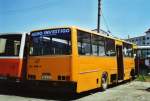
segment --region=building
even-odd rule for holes
[[[145,33],[145,35],[131,38],[127,39],[127,41],[132,42],[140,46],[149,46],[150,44],[150,29],[148,29]]]

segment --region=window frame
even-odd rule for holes
[[[133,58],[134,56],[134,52],[133,45],[128,43],[123,42],[123,57],[129,57]],[[131,47],[132,48],[131,55],[132,56],[126,55],[125,56],[124,49],[125,45],[126,46],[128,51],[129,47]],[[128,53],[127,52],[127,54],[128,54]]]
[[[99,35],[93,34],[92,33],[92,55],[95,56],[106,56],[105,51],[105,37]],[[94,44],[93,43],[94,39],[93,41],[94,37],[93,36],[97,37],[97,38],[99,41],[97,41],[97,55],[94,55],[93,50],[93,46]],[[100,47],[104,47],[103,48],[104,55],[100,54]],[[99,42],[103,43],[101,44],[99,44]]]
[[[114,39],[107,37],[99,35],[85,31],[78,29],[77,30],[77,50],[78,52],[77,52],[79,56],[93,56],[104,57],[102,56],[107,57],[116,57],[116,48],[115,39]],[[79,32],[83,32],[81,33],[80,34],[85,34],[86,33],[90,34],[90,54],[89,55],[85,55],[81,53],[79,53],[83,50],[78,48],[82,48],[82,46],[78,44],[82,44],[80,43],[79,43],[78,39],[79,41],[78,37],[79,38]],[[97,51],[98,51],[96,55],[93,54],[93,36],[97,36],[102,37],[100,38],[104,40],[102,40],[103,42],[103,46],[102,44],[104,51],[104,55],[100,55],[99,52],[100,52],[98,48]],[[114,49],[113,49],[115,53],[114,55],[107,56],[106,53],[106,42],[107,40],[106,39],[112,40],[114,43]]]
[[[36,39],[37,35],[36,37],[34,36],[32,36],[32,33],[37,32],[38,32],[38,31],[34,31],[30,33],[30,37],[31,37],[29,44],[30,44],[29,47],[30,47],[29,52],[29,56],[49,56],[47,55],[52,56],[56,56],[61,55],[59,56],[68,55],[72,55],[72,29],[70,28],[56,28],[52,29],[47,29],[39,30],[39,33],[41,31],[48,31],[55,30],[60,29],[58,30],[65,29],[69,29],[70,33],[69,31],[69,36],[68,36],[70,40],[69,41],[64,39],[59,38],[61,37],[57,37],[51,36],[53,37],[47,36],[42,36],[42,35],[39,37],[38,38],[40,38],[41,36],[42,40],[40,43],[43,44],[44,43],[44,39],[42,38],[47,37],[49,38],[49,43],[47,43],[51,46],[55,45],[53,44],[50,44],[51,40],[54,44],[54,41],[53,39],[60,40],[58,39],[62,40],[67,41],[67,45],[69,45],[70,49],[69,47],[70,51],[70,52],[66,54],[66,53],[61,54],[63,53],[59,54],[61,53],[57,54],[59,53],[56,54],[50,53],[45,54],[41,53],[43,54],[39,53],[41,54],[37,53],[39,54],[34,54],[34,53],[33,51],[31,55],[31,45],[33,49],[33,44],[32,46],[33,42],[32,44],[33,37],[35,37]],[[49,51],[53,48],[52,46],[50,50],[49,48]],[[38,44],[38,48],[39,50],[39,46]],[[44,48],[45,47],[41,48],[44,49]],[[39,41],[39,39],[37,40]],[[59,42],[58,40],[57,42]],[[67,48],[66,50],[68,50]],[[52,38],[52,41],[51,39]]]
[[[20,37],[19,44],[20,42],[19,47],[19,49],[17,53],[19,54],[16,55],[0,55],[0,57],[9,57],[16,58],[20,58],[20,56],[23,50],[21,50],[21,49],[23,42],[23,34],[17,34],[13,33],[15,34],[11,33],[13,34],[4,34],[0,35],[0,37],[4,37],[4,38],[8,40],[7,36],[8,37],[13,37],[11,36],[16,37],[14,36]],[[14,54],[16,53],[15,50],[18,46],[17,43],[15,47],[14,45]],[[5,38],[5,37],[6,37],[7,38]],[[15,40],[14,39],[14,41],[15,41]],[[7,41],[6,42],[7,44]],[[6,46],[5,47],[6,49]]]
[[[115,39],[107,38],[105,38],[105,55],[109,57],[113,57],[117,56],[116,48]],[[107,46],[106,41],[109,40],[110,40],[114,42],[114,47],[113,51],[115,52],[114,55],[106,55],[106,46],[107,48],[106,44]]]
[[[91,33],[78,29],[77,29],[77,50],[78,52],[77,52],[79,56],[91,56],[92,55],[92,46],[91,43],[92,43],[91,37],[92,38],[92,36]],[[86,50],[85,53],[83,53],[84,49],[82,49],[83,48],[83,44],[85,44],[86,42],[82,42],[83,40],[80,41],[80,42],[78,41],[79,40],[79,38],[82,38],[83,37],[83,35],[85,35],[85,33],[89,36],[90,40],[88,41],[89,43],[86,43],[91,45],[88,48],[90,48],[90,50],[88,50],[89,52],[87,52],[89,54],[85,55],[86,54]],[[79,37],[79,34],[82,34],[82,35],[80,35],[80,37]],[[81,48],[81,50],[78,49]],[[79,43],[81,44],[79,45]],[[83,33],[84,33],[84,34]],[[88,34],[89,34],[89,35]],[[81,45],[81,46],[80,45]],[[80,46],[80,47],[79,46]],[[81,52],[81,53],[80,53]]]

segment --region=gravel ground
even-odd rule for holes
[[[98,90],[88,92],[78,95],[75,97],[66,97],[66,95],[58,94],[53,94],[38,92],[7,92],[0,92],[0,101],[52,101],[65,100],[82,101],[150,101],[150,82],[145,82],[134,81],[130,82],[127,83],[123,84],[122,84],[118,86],[110,88],[106,91],[96,91]]]
[[[150,82],[141,82],[135,81],[133,82],[132,82],[125,84],[112,88],[111,88],[104,92],[100,92],[90,95],[89,96],[78,99],[77,101],[88,101],[86,100],[93,101],[150,101],[150,91],[148,91],[148,88],[150,88]]]

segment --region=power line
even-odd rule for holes
[[[104,16],[103,11],[101,14],[103,18],[103,20],[107,29],[107,32],[110,33],[111,33],[109,26],[105,17]]]
[[[104,22],[107,29],[108,33],[112,33],[111,32],[109,28],[108,24],[105,18],[101,8],[101,4],[102,0],[98,0],[98,15],[97,26],[97,30],[98,34],[101,30],[100,30],[101,16],[103,17]]]

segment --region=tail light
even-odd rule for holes
[[[70,76],[60,76],[59,74],[58,79],[59,80],[66,81],[64,80],[69,81],[70,80]]]
[[[51,80],[52,78],[51,74],[49,73],[42,73],[41,79],[44,80]]]
[[[70,81],[70,76],[66,76],[66,80],[69,81]]]
[[[36,76],[34,75],[28,75],[28,79],[31,80],[35,80],[36,78]]]

